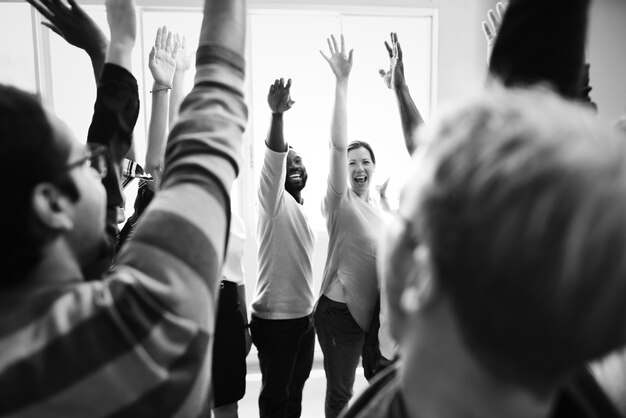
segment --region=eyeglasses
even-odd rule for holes
[[[67,171],[82,165],[86,165],[94,169],[102,179],[107,175],[107,150],[105,146],[98,144],[89,143],[86,147],[86,155],[76,161],[69,163],[66,167]]]

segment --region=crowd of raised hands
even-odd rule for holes
[[[145,166],[139,167],[131,137],[140,109],[132,52],[138,39],[135,0],[105,0],[110,37],[75,0],[26,0],[46,19],[41,23],[89,56],[98,90],[86,149],[30,96],[6,86],[0,86],[0,136],[13,138],[13,105],[41,115],[44,127],[34,134],[51,137],[35,158],[42,166],[41,177],[10,178],[9,191],[19,191],[16,224],[27,226],[2,260],[8,277],[24,283],[0,293],[0,416],[237,417],[237,402],[244,396],[247,355],[253,342],[257,346],[263,386],[259,397],[259,412],[264,417],[301,416],[302,390],[313,365],[313,346],[317,334],[326,371],[325,417],[514,416],[513,412],[534,411],[536,416],[567,417],[567,411],[587,408],[605,411],[598,416],[625,413],[626,363],[617,350],[626,338],[599,333],[597,346],[580,339],[564,322],[553,333],[564,330],[559,355],[545,354],[530,342],[537,336],[525,321],[537,320],[530,302],[516,311],[492,314],[521,319],[522,324],[491,347],[489,343],[503,329],[486,308],[492,303],[504,311],[519,282],[483,285],[493,274],[504,281],[516,274],[503,261],[486,258],[487,250],[504,258],[582,228],[585,213],[533,242],[544,231],[520,234],[505,244],[508,252],[488,246],[503,235],[481,223],[480,235],[488,238],[463,241],[508,185],[524,189],[517,195],[506,195],[551,220],[550,198],[535,204],[534,192],[516,180],[530,170],[553,172],[541,165],[544,155],[554,159],[556,177],[584,178],[572,188],[625,209],[615,194],[594,192],[606,184],[620,190],[615,173],[624,171],[611,155],[560,157],[570,155],[559,139],[565,131],[588,153],[585,135],[601,135],[589,115],[561,98],[590,104],[589,65],[584,60],[580,31],[589,0],[575,0],[559,20],[542,12],[536,1],[499,2],[481,25],[487,41],[487,86],[481,98],[466,102],[426,134],[431,143],[422,142],[425,124],[406,83],[403,52],[397,32],[382,40],[390,67],[379,70],[383,85],[394,92],[407,153],[415,157],[400,207],[392,209],[385,196],[389,178],[375,189],[381,199],[372,199],[375,153],[366,141],[348,141],[348,84],[358,57],[342,34],[326,38],[328,51],[319,51],[336,80],[329,138],[329,178],[322,206],[330,242],[319,298],[312,290],[314,234],[302,210],[307,177],[303,159],[283,135],[283,114],[291,109],[291,79],[278,74],[266,96],[272,119],[260,178],[258,239],[261,270],[252,304],[246,301],[241,260],[246,228],[231,209],[231,187],[244,164],[243,135],[248,117],[244,97],[246,0],[206,0],[196,52],[189,50],[184,34],[159,26],[146,61],[152,84]],[[545,72],[524,72],[533,47],[546,57],[542,33],[529,38],[525,47],[504,17],[525,9],[573,32],[566,60],[545,63]],[[584,271],[570,274],[581,283],[572,303],[566,288],[557,316],[574,306],[606,320],[623,321],[615,312],[624,312],[611,297],[605,306],[580,296],[591,285]],[[506,201],[493,210],[502,230],[513,226],[519,208],[509,209]],[[371,387],[349,405],[360,358]],[[622,231],[616,214],[599,242],[626,250],[626,244],[611,231]],[[124,214],[125,185],[140,179],[131,217]],[[537,153],[537,164],[524,167],[525,148],[544,144],[549,153]],[[16,162],[31,157],[18,139],[11,144]],[[625,292],[626,287],[613,278],[597,292],[610,296],[609,287]],[[588,349],[570,353],[564,341],[570,337]],[[586,124],[569,129],[564,116],[578,115]],[[533,281],[539,300],[555,288]],[[599,254],[590,268],[611,276]],[[527,259],[543,275],[543,265],[555,260]],[[536,312],[553,312],[553,305],[538,302]],[[553,121],[528,108],[532,104],[554,116]],[[184,88],[188,72],[194,67],[194,86]],[[536,186],[561,193],[562,183]],[[553,92],[535,91],[529,85],[546,84]],[[509,151],[522,156],[506,165]],[[483,339],[483,324],[494,332]]]

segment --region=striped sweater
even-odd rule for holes
[[[206,417],[209,405],[212,341],[215,311],[215,290],[224,256],[229,227],[229,189],[238,172],[242,138],[247,112],[243,99],[244,61],[239,55],[219,47],[204,45],[197,50],[195,87],[181,105],[180,117],[172,129],[168,143],[162,189],[143,216],[135,234],[118,256],[116,269],[102,281],[54,284],[23,296],[14,311],[0,317],[0,417]]]

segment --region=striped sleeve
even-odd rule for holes
[[[214,290],[224,257],[230,217],[230,188],[237,175],[241,159],[242,136],[247,118],[247,109],[243,98],[244,60],[236,54],[223,48],[210,45],[203,45],[197,50],[195,85],[181,105],[179,117],[171,130],[166,151],[162,188],[144,214],[134,236],[118,259],[118,265],[126,265],[141,271],[149,278],[141,283],[152,296],[170,312],[196,321],[204,328],[212,326],[207,301],[213,300]]]

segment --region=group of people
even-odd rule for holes
[[[604,126],[595,118],[584,51],[589,0],[514,0],[489,12],[484,28],[490,47],[487,81],[474,96],[462,99],[426,127],[404,79],[403,52],[396,33],[385,43],[391,66],[380,75],[396,96],[406,150],[413,157],[397,210],[374,197],[375,152],[367,142],[348,139],[348,83],[354,60],[343,36],[327,38],[328,52],[320,51],[336,80],[329,144],[330,167],[322,207],[330,240],[319,293],[313,287],[314,235],[303,207],[307,173],[302,155],[290,146],[283,132],[283,116],[293,105],[290,79],[276,78],[266,97],[271,116],[258,190],[258,271],[253,300],[246,302],[241,260],[247,231],[231,208],[230,191],[240,169],[247,108],[244,100],[246,0],[205,0],[192,89],[185,96],[183,82],[193,60],[184,37],[159,27],[149,58],[152,100],[145,168],[136,165],[131,137],[141,106],[131,58],[137,32],[134,0],[106,0],[109,40],[75,0],[27,0],[45,19],[45,25],[90,56],[98,91],[86,146],[34,95],[0,84],[0,164],[12,203],[2,206],[1,226],[5,243],[1,258],[5,271],[0,287],[0,416],[233,417],[245,392],[246,358],[253,343],[257,349],[262,377],[258,414],[263,417],[299,417],[302,412],[302,393],[312,367],[316,334],[323,354],[326,384],[325,417],[621,417],[626,410],[626,284],[626,139],[623,131]],[[134,214],[123,224],[124,186],[139,178]],[[356,371],[361,360],[369,387],[352,400]],[[23,170],[24,160],[37,170]]]

